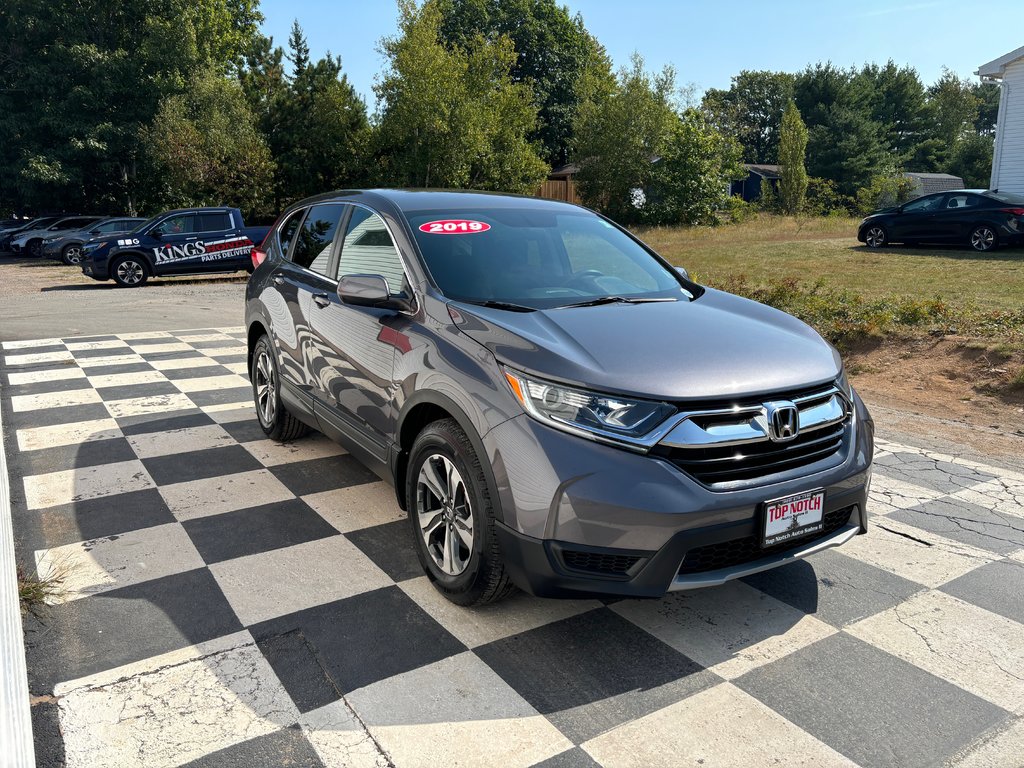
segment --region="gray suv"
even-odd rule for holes
[[[428,578],[452,602],[469,605],[500,599],[516,586],[538,596],[607,595],[657,598],[668,591],[710,586],[790,562],[864,534],[873,449],[873,421],[845,377],[839,354],[805,323],[775,309],[697,284],[611,220],[581,207],[540,199],[476,193],[374,190],[337,192],[301,201],[286,211],[254,254],[246,302],[249,367],[260,426],[272,439],[291,441],[311,428],[324,432],[396,489],[397,501],[408,514],[413,544]]]

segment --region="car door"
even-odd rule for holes
[[[936,231],[943,241],[953,241],[966,240],[978,211],[979,198],[968,193],[954,192],[946,195],[943,205],[936,217]]]
[[[196,244],[199,238],[195,231],[198,224],[196,213],[184,213],[168,216],[150,230],[149,235],[159,243],[152,247],[153,267],[156,275],[162,275],[178,273],[186,270],[190,262],[199,256],[199,250]]]
[[[385,462],[397,415],[394,408],[394,355],[409,351],[408,339],[400,330],[408,322],[403,314],[395,310],[344,304],[335,290],[323,294],[313,316],[315,354],[319,373],[316,409],[322,429],[350,444],[356,442],[364,460]],[[392,294],[410,293],[403,262],[394,238],[380,215],[360,205],[352,205],[340,246],[337,275],[371,274],[384,276]]]
[[[895,240],[936,240],[934,230],[936,225],[935,218],[945,195],[929,195],[911,201],[903,205],[901,213],[894,217],[895,225],[894,230],[891,234],[890,239]]]
[[[332,273],[334,239],[347,208],[341,203],[324,203],[293,213],[278,230],[284,256],[270,276],[271,286],[262,296],[270,316],[282,384],[290,385],[312,408],[313,391],[319,374],[313,367],[314,357],[311,347],[313,332],[311,318],[323,295],[335,293],[336,283]]]

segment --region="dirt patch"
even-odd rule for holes
[[[1014,383],[1024,372],[1024,346],[995,343],[954,336],[890,339],[856,348],[846,355],[847,367],[854,385],[868,403],[925,417],[916,424],[913,419],[902,419],[901,429],[936,436],[936,431],[959,433],[958,440],[991,444],[995,432],[1008,439],[1007,450],[1021,452],[1024,447],[1024,386]],[[940,429],[938,424],[946,424],[949,429]]]

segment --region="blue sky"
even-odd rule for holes
[[[634,50],[642,53],[650,70],[674,64],[680,86],[693,85],[698,98],[707,87],[728,87],[731,76],[743,69],[800,70],[809,62],[830,60],[839,65],[859,65],[867,61],[884,62],[889,59],[916,67],[926,84],[939,77],[943,64],[962,76],[972,76],[977,66],[1024,45],[1024,1],[1012,0],[859,0],[851,3],[828,0],[716,0],[707,3],[690,0],[562,0],[574,12],[581,13],[588,29],[606,48],[617,66],[627,63]],[[342,57],[343,69],[372,110],[374,77],[384,65],[376,46],[381,37],[395,33],[397,10],[392,0],[263,0],[264,33],[273,36],[276,44],[285,45],[293,18],[302,25],[315,58],[329,50]]]

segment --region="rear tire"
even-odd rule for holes
[[[451,602],[463,606],[472,606],[499,601],[516,590],[505,569],[495,531],[495,492],[490,486],[480,461],[468,437],[455,420],[448,418],[428,424],[416,439],[411,449],[406,480],[406,495],[409,519],[421,565],[436,589]]]
[[[289,442],[308,434],[309,427],[291,414],[280,399],[280,380],[277,367],[268,336],[263,334],[254,347],[250,373],[256,410],[259,423],[263,431],[270,439],[280,442]]]
[[[149,275],[148,266],[142,256],[128,255],[115,260],[110,267],[110,275],[119,287],[138,287],[145,284]]]
[[[65,265],[72,266],[78,266],[82,260],[82,246],[79,244],[70,244],[63,249],[61,255],[61,260]]]
[[[872,225],[865,233],[865,244],[870,248],[880,248],[884,246],[888,243],[888,235],[886,229],[879,225]]]
[[[988,252],[993,250],[999,245],[998,234],[992,225],[983,224],[976,227],[972,230],[969,240],[969,244],[975,251],[982,252]]]

